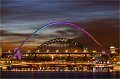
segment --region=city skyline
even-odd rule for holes
[[[120,19],[119,15],[120,13],[120,0],[0,0],[0,15],[1,19],[0,30],[0,70],[1,74],[0,79],[16,79],[27,78],[31,79],[35,78],[52,79],[60,78],[77,79],[90,79],[94,78],[95,79],[99,78],[112,79],[119,79],[120,65],[120,25],[119,27]]]

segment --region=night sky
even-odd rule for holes
[[[14,47],[19,47],[22,41],[23,41],[32,33],[38,28],[49,23],[53,22],[64,21],[73,23],[80,26],[87,31],[98,41],[102,44],[104,48],[108,48],[112,45],[116,47],[119,47],[119,0],[1,0],[1,10],[0,8],[1,16],[0,35],[0,43],[3,50],[13,50]],[[98,47],[93,40],[92,40],[86,35],[74,27],[71,27],[67,25],[59,24],[58,25],[54,25],[36,33],[36,36],[28,40],[24,46],[37,46],[45,42],[54,38],[62,37],[67,38],[74,39],[78,41],[89,48],[93,50],[94,49],[99,49],[99,45]]]

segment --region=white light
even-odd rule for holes
[[[49,51],[50,50],[47,50],[47,54]]]
[[[39,51],[41,50],[37,50],[37,54]]]
[[[56,54],[58,51],[60,50],[56,50]]]
[[[107,61],[107,64],[109,64],[109,61]]]
[[[116,47],[112,46],[109,48],[113,49]]]

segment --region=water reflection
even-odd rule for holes
[[[49,71],[16,71],[18,72],[12,71],[2,71],[1,74],[1,78],[13,78],[11,79],[16,78],[30,78],[28,79],[35,78],[64,78],[62,79],[67,78],[71,79],[74,78],[72,79],[77,78],[82,78],[97,79],[95,78],[100,79],[104,79],[102,78],[109,79],[115,79],[119,78],[119,74],[120,72],[83,72],[73,71],[75,72],[71,71],[67,72],[61,71],[51,71],[53,72]]]

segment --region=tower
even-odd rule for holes
[[[14,48],[14,53],[16,53],[13,58],[16,59],[21,59],[21,55],[20,50],[19,48]]]

